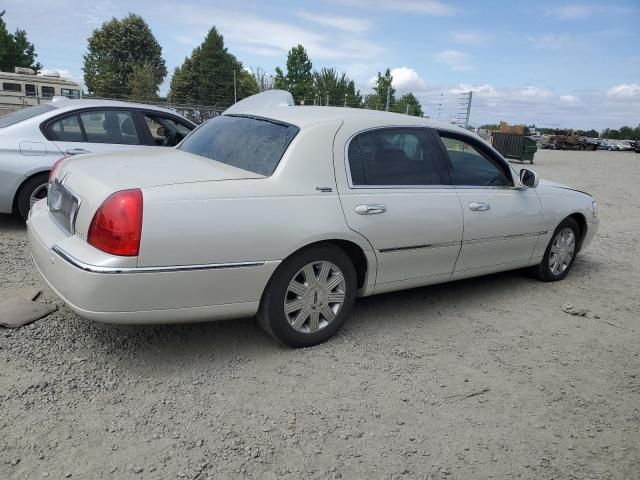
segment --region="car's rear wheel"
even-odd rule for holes
[[[576,221],[572,218],[568,217],[561,222],[555,230],[541,263],[535,267],[534,272],[537,278],[543,281],[554,281],[561,280],[566,277],[573,266],[578,250],[578,240],[580,237],[580,230]]]
[[[18,194],[17,203],[18,210],[23,219],[27,219],[29,211],[33,204],[42,199],[46,198],[48,185],[48,173],[35,175],[27,180],[22,186]]]
[[[257,317],[260,324],[266,332],[284,344],[294,347],[309,347],[323,342],[335,334],[349,316],[355,300],[357,286],[355,269],[348,255],[338,247],[328,244],[309,248],[298,253],[283,262],[275,272],[265,291]]]

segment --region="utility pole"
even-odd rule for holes
[[[326,106],[329,106],[329,95],[327,92],[326,97]]]
[[[389,85],[387,90],[386,101],[385,111],[389,111],[390,109],[390,95],[391,85]]]
[[[344,106],[346,109],[347,105],[347,93],[345,93],[344,98]]]
[[[466,127],[469,127],[470,113],[471,109],[472,97],[473,91],[469,91],[468,94],[468,99],[466,115]]]
[[[236,77],[236,71],[234,68],[233,73],[234,92],[234,103],[237,103],[237,96]]]
[[[406,115],[409,115],[409,104],[407,104],[406,107]]]

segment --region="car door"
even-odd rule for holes
[[[346,220],[350,228],[367,238],[375,250],[378,264],[375,292],[446,281],[451,276],[456,259],[459,253],[462,235],[462,216],[460,204],[454,188],[449,183],[436,148],[428,139],[424,128],[404,127],[376,128],[353,134],[359,127],[358,122],[345,122],[335,139],[334,152],[338,189]]]
[[[46,137],[53,141],[63,154],[70,155],[107,152],[128,149],[146,147],[135,124],[134,111],[127,109],[87,109],[56,118],[46,123],[45,130]]]
[[[535,190],[515,184],[508,164],[488,146],[472,136],[456,132],[442,130],[437,132],[441,147],[447,157],[452,179],[462,207],[464,226],[461,253],[456,263],[453,279],[491,271],[496,271],[528,265],[541,232],[542,218],[541,204]]]

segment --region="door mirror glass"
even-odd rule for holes
[[[527,187],[532,188],[536,188],[539,183],[539,178],[537,174],[533,171],[528,169],[521,169],[519,175],[521,184]]]
[[[165,137],[167,134],[166,128],[163,126],[159,126],[156,130],[156,135],[160,137]]]

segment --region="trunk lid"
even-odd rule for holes
[[[163,148],[152,147],[144,150],[132,150],[101,154],[80,155],[66,159],[56,171],[54,181],[61,183],[63,190],[74,198],[77,205],[77,212],[65,212],[65,218],[70,215],[72,224],[69,233],[76,233],[85,238],[93,215],[107,197],[117,191],[139,188],[141,189],[165,185],[231,180],[263,178],[261,175],[172,148]]]

